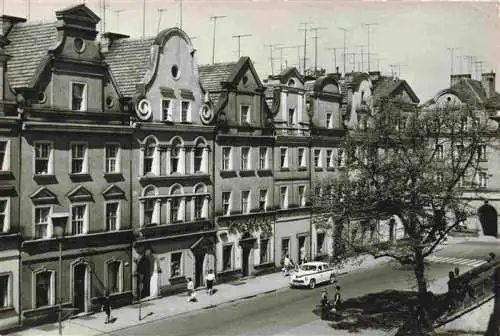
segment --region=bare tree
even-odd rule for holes
[[[470,213],[467,201],[463,196],[464,190],[480,190],[481,182],[478,178],[485,168],[482,158],[485,145],[493,134],[495,127],[484,110],[476,110],[468,106],[447,104],[427,109],[422,109],[394,100],[383,100],[378,111],[373,113],[368,109],[360,110],[362,123],[356,129],[348,131],[343,146],[338,151],[339,173],[333,178],[313,183],[311,199],[314,211],[331,219],[315,224],[333,233],[333,249],[336,260],[342,260],[352,250],[372,254],[375,258],[387,256],[412,267],[419,294],[419,307],[425,307],[428,286],[426,281],[424,258],[431,254],[448,233],[462,223]],[[404,230],[404,238],[396,239],[392,233],[397,222]],[[428,320],[425,308],[420,310],[420,320],[425,324]],[[370,232],[370,238],[366,239],[366,232]],[[382,238],[380,232],[388,233]]]

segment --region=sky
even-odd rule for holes
[[[241,56],[250,56],[262,80],[271,74],[270,52],[273,51],[273,70],[276,75],[284,66],[297,66],[304,53],[304,32],[301,23],[308,22],[307,28],[320,28],[316,31],[318,39],[314,39],[315,30],[306,31],[306,68],[313,67],[315,62],[315,41],[317,41],[317,64],[330,72],[335,72],[335,60],[333,48],[337,48],[336,64],[343,72],[344,28],[348,30],[346,34],[346,70],[368,70],[368,28],[370,37],[370,71],[379,70],[384,74],[390,75],[395,72],[408,82],[422,102],[432,97],[439,91],[449,86],[453,60],[453,73],[469,73],[475,78],[480,78],[479,71],[498,73],[496,82],[500,92],[500,6],[494,1],[417,1],[295,0],[182,0],[182,29],[191,37],[200,64],[212,63],[214,21],[210,16],[225,16],[216,22],[215,62],[232,62],[238,59],[238,42],[234,35],[252,34],[241,38]],[[104,0],[85,0],[86,5],[102,19],[99,29],[114,32],[119,32],[135,38],[154,36],[160,30],[180,25],[180,0],[106,0],[105,16],[101,4]],[[77,0],[3,0],[2,8],[5,15],[28,17],[30,22],[55,22],[55,11],[77,3]],[[466,56],[473,56],[483,64],[472,64]],[[273,44],[292,48],[280,49],[266,47]],[[361,66],[361,49],[364,61]]]

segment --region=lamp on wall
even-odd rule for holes
[[[69,217],[69,213],[54,213],[51,217],[53,225],[53,229],[54,235],[57,238],[59,246],[59,266],[58,273],[59,271],[58,289],[58,317],[59,331],[59,335],[62,335],[62,281],[62,244],[67,223]]]

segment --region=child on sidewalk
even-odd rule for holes
[[[213,270],[211,269],[210,269],[206,277],[206,285],[208,294],[211,295],[213,294],[213,287],[215,280],[215,275]]]
[[[106,314],[106,318],[104,323],[106,324],[110,322],[110,316],[111,312],[110,299],[108,291],[106,291],[103,298],[102,308],[103,310]]]
[[[187,279],[188,283],[187,281],[188,298],[188,302],[196,302],[196,297],[194,289],[194,283],[192,279],[193,278],[188,277]]]

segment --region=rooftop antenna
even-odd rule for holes
[[[287,48],[285,47],[280,46],[275,49],[279,50],[280,56],[279,58],[280,62],[280,72],[284,71],[283,70],[283,50]]]
[[[29,22],[30,18],[30,0],[27,0],[27,19]]]
[[[178,0],[179,4],[179,28],[182,29],[183,25],[183,20],[182,22],[183,17],[182,17],[183,15],[183,11],[182,0]]]
[[[313,38],[315,42],[315,53],[314,60],[315,58],[314,69],[314,73],[316,76],[317,72],[317,41],[319,37],[318,36],[318,31],[321,30],[325,30],[328,28],[324,27],[315,27],[317,28],[312,28],[309,30],[314,31],[314,35]]]
[[[383,58],[378,58],[376,59],[377,67],[377,71],[380,72],[380,62],[382,59]]]
[[[476,79],[480,79],[480,77],[483,71],[483,64],[486,62],[478,60],[480,61],[475,61],[473,62],[475,65]],[[479,72],[478,74],[477,68],[479,65]]]
[[[339,29],[343,31],[343,67],[344,77],[346,73],[346,58],[345,58],[347,54],[346,44],[346,40],[347,32],[349,31],[348,29],[343,27],[339,27]]]
[[[162,13],[167,11],[167,9],[159,8],[158,10],[157,8],[158,16],[157,33],[158,34],[160,30],[162,15]]]
[[[271,69],[271,75],[274,75],[274,60],[277,58],[273,58],[273,48],[275,48],[281,45],[282,44],[267,44],[269,45],[265,45],[265,47],[269,48],[270,52],[270,57],[269,57]]]
[[[454,73],[454,52],[460,48],[447,48],[448,52],[449,50],[451,54],[451,62],[450,66],[451,66],[450,70],[450,74],[453,75]]]
[[[370,31],[372,26],[375,26],[379,24],[377,23],[364,23],[366,24],[362,24],[362,26],[367,28],[367,36],[368,62],[368,71],[369,73],[371,69],[370,64]]]
[[[142,29],[142,41],[146,40],[145,39],[145,27],[146,11],[146,0],[143,0],[143,12]]]
[[[462,71],[462,63],[463,57],[459,55],[455,57],[458,59],[459,63],[459,72],[460,74],[464,73]]]
[[[389,66],[391,70],[391,74],[394,78],[395,74],[395,70],[394,69],[399,65],[395,64],[389,64]]]
[[[302,46],[283,46],[275,48],[278,49],[280,52],[280,58],[281,64],[285,63],[287,67],[288,63],[287,56],[286,57],[286,53],[284,57],[283,56],[283,50],[290,49],[295,49],[295,48],[299,49],[299,53],[300,51],[300,47]],[[299,57],[300,59],[300,54]],[[281,66],[282,68],[282,65]]]
[[[116,16],[116,20],[117,32],[119,32],[120,15],[121,12],[125,11],[125,9],[116,9],[118,10],[114,10],[114,12]]]
[[[358,45],[356,46],[360,49],[361,61],[361,67],[360,71],[363,72],[364,72],[364,45]]]
[[[310,22],[303,22],[299,24],[303,26],[303,28],[300,28],[299,31],[304,31],[304,48],[303,67],[303,72],[305,76],[306,68],[306,64],[307,56],[306,58],[307,50],[307,35],[308,25],[313,24]]]
[[[398,76],[396,77],[401,78],[401,67],[407,67],[407,65],[405,64],[397,64],[398,70]]]
[[[471,74],[472,74],[472,62],[474,58],[474,56],[470,56],[466,55],[465,56],[461,56],[466,60],[467,60],[468,69],[468,73]]]
[[[241,48],[240,50],[240,42],[242,37],[249,37],[253,35],[251,34],[241,34],[239,35],[234,35],[231,37],[236,38],[237,38],[238,44],[238,58],[240,58],[241,57],[240,52]]]
[[[352,53],[348,53],[344,54],[344,58],[345,60],[345,56],[352,56],[352,60],[351,65],[352,63],[354,67],[353,68],[352,72],[356,71],[355,70],[356,60],[356,53],[354,52]]]
[[[327,48],[327,50],[331,50],[333,51],[334,61],[334,72],[337,72],[337,50],[341,48],[334,47],[332,48]]]
[[[210,19],[211,20],[214,22],[213,29],[213,37],[212,54],[212,64],[214,64],[215,50],[216,32],[216,24],[218,19],[221,19],[227,17],[225,16],[211,16]]]

